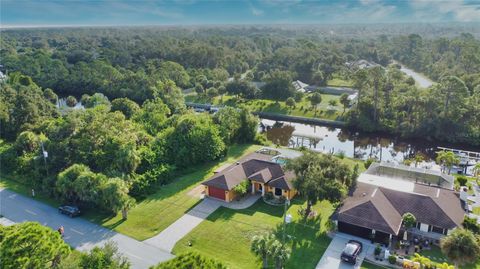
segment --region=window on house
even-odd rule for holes
[[[282,189],[276,188],[275,189],[275,193],[274,191],[275,195],[279,196],[282,195]]]
[[[433,226],[432,228],[432,232],[442,234],[444,233],[444,229],[439,227]]]

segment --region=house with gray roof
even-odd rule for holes
[[[403,225],[403,215],[407,213],[414,214],[417,224],[407,231],[416,236],[430,239],[437,243],[439,239],[461,225],[465,215],[464,207],[458,195],[453,189],[443,187],[448,185],[436,178],[434,182],[416,182],[419,171],[415,170],[410,179],[389,178],[385,175],[390,173],[397,176],[397,173],[391,170],[396,168],[389,165],[389,173],[384,173],[382,178],[378,178],[378,168],[383,166],[377,165],[360,176],[355,190],[345,199],[337,211],[334,218],[337,223],[339,231],[366,238],[372,239],[377,242],[386,243],[395,238],[402,239],[406,229]],[[397,172],[403,175],[403,172]]]

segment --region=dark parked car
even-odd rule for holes
[[[341,257],[342,261],[353,264],[356,264],[357,258],[358,256],[361,252],[363,247],[361,242],[354,240],[349,240],[344,249],[342,252]]]
[[[78,207],[74,206],[65,205],[58,208],[59,212],[59,213],[67,215],[71,217],[79,216],[81,212],[80,211]]]

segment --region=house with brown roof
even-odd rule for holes
[[[462,225],[465,213],[463,206],[458,194],[453,190],[441,187],[442,184],[415,183],[415,178],[409,181],[404,179],[387,177],[385,175],[371,174],[372,170],[360,175],[355,191],[345,199],[335,215],[337,226],[339,231],[366,238],[372,239],[377,242],[384,243],[390,242],[392,238],[403,239],[405,229],[402,216],[406,213],[410,213],[415,216],[417,224],[407,232],[419,237],[428,238],[435,242],[456,228]],[[390,166],[388,170],[390,174],[394,168]],[[400,173],[403,178],[405,173]],[[398,167],[403,171],[404,167]]]
[[[275,162],[271,155],[263,154],[257,152],[251,154],[234,164],[228,166],[216,171],[212,177],[202,183],[205,187],[205,194],[210,197],[230,202],[238,196],[233,189],[243,182],[248,181],[250,185],[250,193],[260,193],[263,197],[266,193],[270,193],[277,198],[282,197],[289,199],[293,198],[296,193],[292,182],[295,177],[293,172],[284,170],[280,162]]]

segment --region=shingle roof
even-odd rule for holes
[[[454,192],[449,190],[416,184],[415,188],[413,193],[398,191],[364,183],[359,182],[356,189],[353,194],[346,199],[338,212],[338,220],[364,227],[392,234],[398,234],[402,221],[402,215],[408,212],[413,214],[419,222],[443,228],[451,229],[462,224],[464,213],[460,201]]]
[[[272,157],[261,154],[254,153],[249,155],[241,161],[228,167],[222,171],[213,175],[210,179],[202,183],[203,185],[210,186],[226,190],[230,190],[247,179],[262,183],[268,183],[269,186],[271,182],[276,185],[275,187],[288,190],[293,188],[291,181],[293,178],[291,174],[286,175],[283,171],[282,167],[278,164],[267,160]]]
[[[284,176],[274,179],[268,182],[268,185],[275,188],[279,188],[285,190],[291,190],[295,187],[293,187],[293,182],[292,182],[295,177],[295,174],[291,171],[287,171]]]

